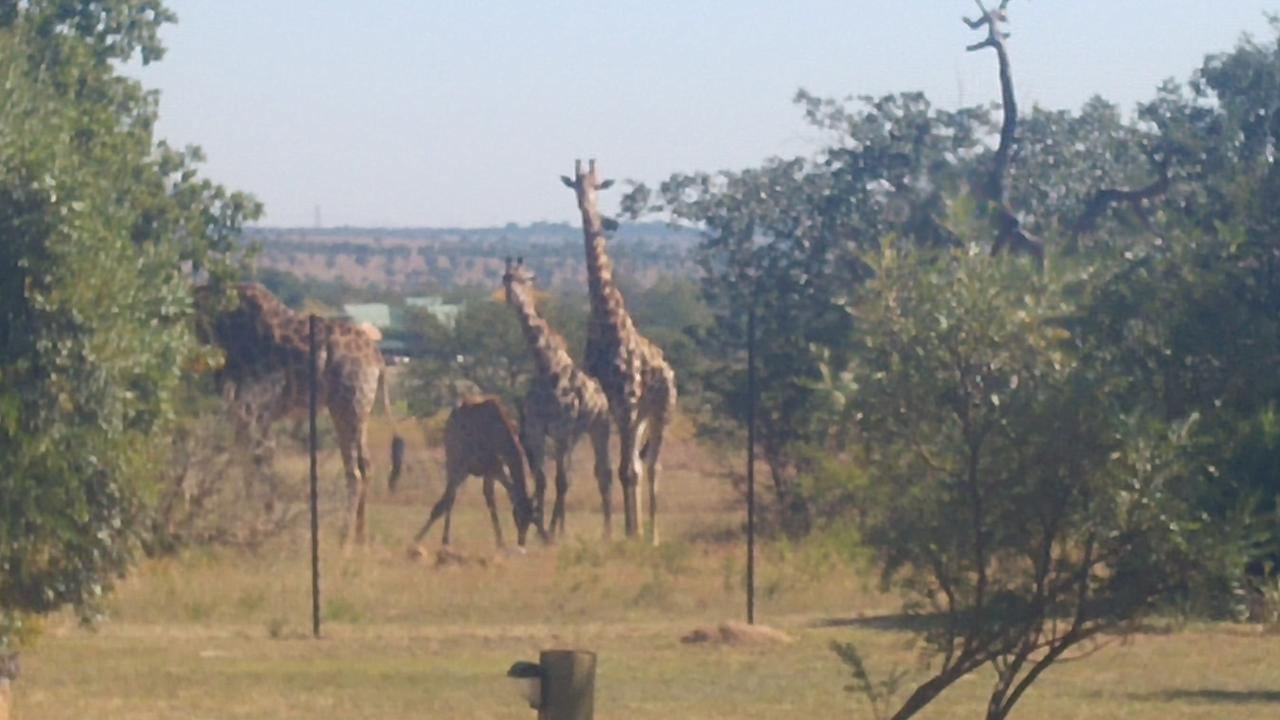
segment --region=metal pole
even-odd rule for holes
[[[747,422],[748,427],[747,452],[747,567],[746,571],[747,615],[747,624],[754,624],[755,555],[755,440],[756,384],[755,351],[756,291],[753,283],[749,311],[747,333],[747,387],[748,399]]]
[[[309,495],[311,542],[311,589],[313,637],[320,638],[319,540],[318,505],[318,467],[317,463],[318,447],[317,419],[318,403],[318,368],[317,331],[318,317],[312,313],[309,318],[309,429],[310,479]]]

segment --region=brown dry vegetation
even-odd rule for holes
[[[600,653],[597,707],[601,718],[702,718],[871,717],[863,700],[843,691],[847,674],[829,649],[831,640],[856,641],[876,671],[912,664],[911,638],[888,619],[898,604],[869,587],[867,573],[830,553],[820,541],[800,546],[766,542],[762,551],[758,608],[762,620],[794,637],[794,643],[682,644],[691,630],[742,617],[742,549],[718,540],[739,524],[723,474],[731,465],[692,443],[680,430],[664,455],[662,523],[670,542],[658,550],[621,542],[602,546],[596,494],[584,448],[578,460],[567,520],[571,539],[555,548],[532,546],[526,556],[496,553],[476,480],[463,488],[455,518],[455,548],[491,562],[461,566],[409,560],[405,545],[441,489],[438,452],[425,449],[420,432],[412,433],[406,490],[394,498],[377,485],[371,514],[372,544],[344,558],[333,543],[337,513],[326,512],[323,564],[324,639],[311,640],[306,532],[302,526],[257,552],[198,550],[141,565],[110,600],[110,617],[93,631],[80,628],[70,618],[51,619],[38,646],[26,653],[15,700],[17,717],[46,719],[273,718],[531,718],[504,684],[507,665],[549,647],[584,647]],[[1025,718],[1255,718],[1280,713],[1280,639],[1248,626],[1214,625],[1145,634],[1049,672],[1017,711]],[[989,678],[980,673],[951,690],[924,718],[979,717]],[[338,460],[330,450],[322,463],[325,505],[340,508]],[[306,460],[282,448],[281,470],[300,496]],[[380,449],[379,482],[385,478],[388,428],[378,426],[372,444]]]

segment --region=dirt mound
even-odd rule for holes
[[[435,568],[454,567],[487,567],[492,559],[486,556],[469,555],[444,545],[434,552],[434,564]],[[407,550],[407,557],[412,560],[422,560],[431,556],[433,552],[420,546],[410,546]]]
[[[688,644],[716,644],[732,646],[754,644],[788,644],[794,641],[792,637],[777,629],[762,625],[753,625],[737,622],[729,622],[714,626],[699,627],[681,638],[681,642]]]
[[[508,557],[523,556],[526,552],[521,548],[512,548],[501,550],[495,554],[468,554],[447,546],[443,546],[434,551],[434,568],[465,567],[472,567],[485,568],[503,564]],[[407,553],[408,558],[415,561],[424,559],[431,556],[431,551],[421,546],[414,546],[408,548]]]

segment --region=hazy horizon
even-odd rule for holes
[[[204,174],[232,188],[252,192],[267,205],[259,227],[300,228],[321,227],[476,228],[574,221],[577,208],[556,177],[570,171],[575,157],[598,157],[605,176],[656,182],[676,171],[732,169],[756,165],[769,156],[810,155],[824,138],[807,126],[791,99],[799,87],[827,97],[920,90],[942,108],[995,101],[999,95],[993,54],[964,52],[979,37],[959,20],[975,8],[970,0],[908,0],[875,4],[816,0],[779,4],[748,0],[729,5],[707,1],[595,4],[572,0],[532,3],[387,0],[375,4],[168,0],[181,21],[163,34],[169,53],[156,65],[131,70],[161,94],[158,136],[178,145],[201,144],[209,158]],[[1154,0],[1054,2],[1017,0],[1010,7],[1012,65],[1021,104],[1076,109],[1095,93],[1129,110],[1169,77],[1184,81],[1208,53],[1228,51],[1246,31],[1261,39],[1271,36],[1264,12],[1280,10],[1276,0]],[[615,190],[603,199],[611,210],[621,193]]]

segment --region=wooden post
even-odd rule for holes
[[[548,650],[540,653],[542,702],[538,715],[539,720],[594,720],[594,685],[596,662],[596,654],[588,651]]]
[[[318,319],[315,314],[310,314],[309,319],[309,443],[310,464],[309,493],[311,544],[311,590],[313,637],[320,638],[319,546],[318,535],[319,530],[318,515],[318,466],[317,462],[318,450],[317,416],[318,410],[318,374],[317,327]]]

